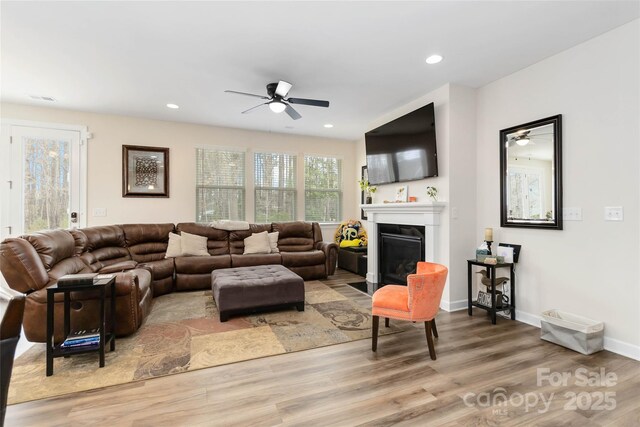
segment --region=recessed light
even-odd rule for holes
[[[426,59],[426,63],[429,64],[436,64],[442,61],[443,57],[440,55],[435,54],[430,56]]]
[[[324,127],[327,128],[332,128],[335,126],[332,124],[324,124]]]
[[[170,103],[166,104],[167,107],[171,109],[178,109],[179,107],[178,105]]]

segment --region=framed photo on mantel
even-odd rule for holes
[[[122,193],[123,197],[154,197],[169,198],[169,148],[141,146],[123,145],[122,157],[123,167],[123,184]]]

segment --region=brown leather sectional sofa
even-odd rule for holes
[[[251,224],[248,231],[226,231],[195,223],[163,224],[130,224],[92,227],[74,230],[49,230],[4,240],[0,245],[0,268],[10,288],[27,294],[24,319],[24,328],[27,339],[33,342],[44,342],[46,338],[46,288],[57,283],[57,279],[66,274],[87,273],[117,273],[116,286],[116,335],[123,336],[135,332],[150,311],[152,298],[175,291],[209,289],[211,285],[211,271],[222,268],[276,264],[281,264],[307,280],[323,278],[334,273],[337,259],[337,245],[323,242],[319,224],[299,221],[267,224]],[[208,237],[207,245],[210,256],[165,258],[169,232],[184,232]],[[71,293],[72,328],[97,327],[96,313],[98,309],[98,297],[85,293]],[[279,231],[278,246],[281,253],[243,255],[245,237],[265,231]],[[56,340],[62,339],[62,295],[57,293],[55,316]]]

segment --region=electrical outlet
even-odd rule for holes
[[[107,216],[107,212],[106,208],[94,208],[93,211],[93,216],[96,217],[105,217]]]
[[[582,209],[578,207],[563,207],[562,211],[563,215],[563,220],[566,221],[582,221]]]
[[[457,207],[452,207],[451,215],[452,219],[458,219],[459,214],[458,209]]]
[[[605,207],[605,221],[623,221],[623,207]]]

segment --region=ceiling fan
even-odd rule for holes
[[[225,90],[226,93],[230,93],[237,94],[259,98],[268,101],[243,111],[242,114],[248,113],[264,105],[268,105],[271,110],[275,113],[280,113],[284,111],[293,119],[298,121],[302,116],[289,104],[294,104],[307,105],[321,107],[329,107],[329,101],[300,98],[286,98],[292,86],[289,82],[280,81],[277,83],[271,83],[267,84],[267,96],[253,94],[244,92],[229,90]]]
[[[521,146],[525,146],[529,144],[535,145],[534,139],[549,139],[543,136],[546,135],[550,135],[553,133],[535,134],[530,136],[531,130],[525,131],[519,131],[514,135],[509,137],[506,144],[507,148],[515,144]]]

